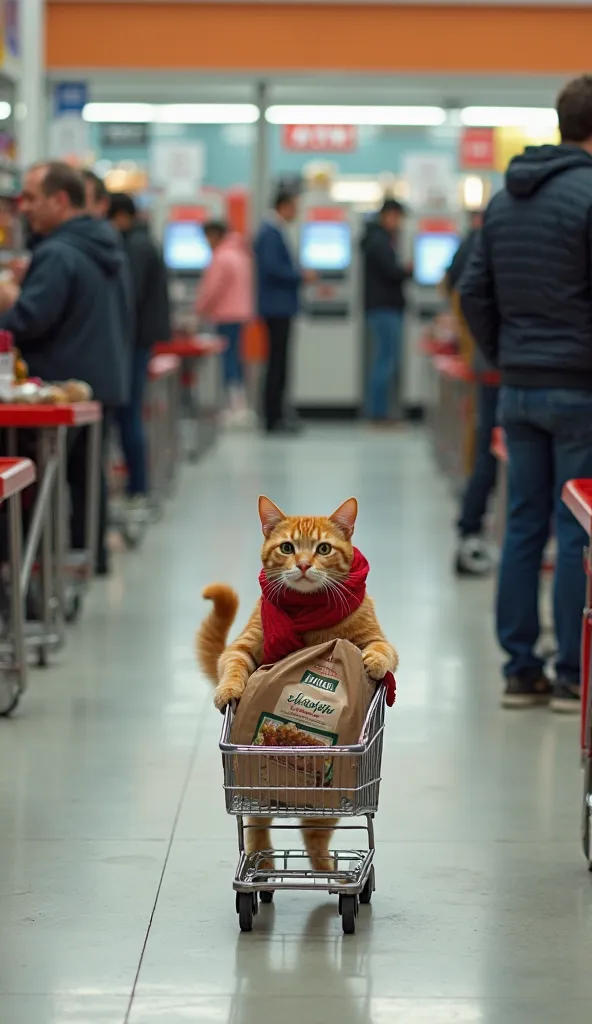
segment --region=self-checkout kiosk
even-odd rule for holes
[[[305,411],[357,412],[361,402],[361,316],[357,227],[358,218],[346,205],[335,203],[326,195],[305,194],[302,198],[298,240],[298,257],[301,268],[316,273],[316,279],[303,287],[294,356],[294,404]]]
[[[410,217],[405,244],[405,258],[413,264],[413,276],[407,287],[407,305],[405,318],[402,403],[408,412],[423,410],[430,400],[430,380],[426,362],[421,350],[421,341],[429,324],[447,305],[447,300],[440,287],[461,240],[461,229],[459,218],[451,215],[426,216]]]
[[[215,193],[200,198],[195,204],[171,205],[166,208],[161,231],[163,257],[168,270],[173,324],[176,331],[190,334],[195,333],[196,323],[195,303],[198,284],[211,260],[211,251],[203,230],[204,224],[213,219],[223,220],[225,212],[223,197]]]

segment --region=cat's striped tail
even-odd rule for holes
[[[225,649],[229,631],[235,619],[239,604],[239,598],[235,591],[229,586],[225,584],[210,584],[202,591],[202,596],[213,603],[212,609],[199,628],[196,635],[196,647],[198,662],[202,670],[211,682],[217,685],[218,681],[217,664]]]

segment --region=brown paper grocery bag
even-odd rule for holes
[[[235,755],[235,786],[243,798],[249,798],[260,812],[293,809],[298,813],[344,809],[354,799],[359,756],[331,756],[330,747],[357,745],[375,688],[366,675],[361,652],[346,640],[336,640],[298,651],[274,665],[261,667],[251,677],[238,707],[231,732],[231,744],[279,748],[277,755]],[[319,755],[308,749],[304,754],[282,753],[282,748],[319,747]]]

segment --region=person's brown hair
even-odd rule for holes
[[[102,178],[90,169],[83,169],[81,173],[84,180],[92,185],[93,193],[93,197],[96,202],[100,202],[106,198],[108,194],[105,184]]]
[[[558,97],[557,106],[559,129],[562,141],[570,143],[582,143],[592,138],[592,75],[585,74],[568,82],[563,88]]]
[[[86,204],[85,187],[82,175],[67,163],[58,161],[37,164],[36,167],[46,170],[41,187],[45,196],[51,196],[63,191],[67,195],[71,205],[75,209],[84,209]]]

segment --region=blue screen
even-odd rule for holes
[[[201,226],[194,222],[179,221],[167,224],[165,230],[163,250],[166,266],[172,271],[191,271],[198,272],[204,270],[209,264],[211,260],[211,250]]]
[[[304,269],[320,271],[331,271],[338,272],[346,270],[349,266],[351,261],[351,231],[348,223],[328,221],[318,222],[304,223],[301,231],[300,246],[300,264]]]
[[[415,239],[414,252],[414,279],[417,284],[432,287],[439,285],[451,263],[459,244],[459,236],[453,233],[434,233],[418,234]]]

